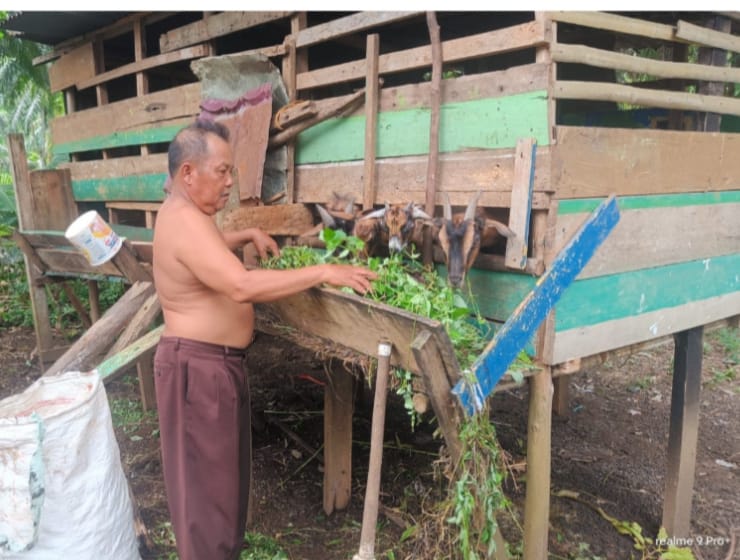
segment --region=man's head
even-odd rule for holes
[[[233,160],[230,146],[228,142],[229,136],[228,129],[223,125],[213,121],[198,120],[178,132],[168,148],[168,166],[174,189],[180,189],[202,212],[211,215],[225,206],[233,182],[232,177]]]

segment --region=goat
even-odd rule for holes
[[[504,224],[495,220],[488,219],[482,209],[476,209],[481,194],[480,190],[469,202],[464,213],[452,214],[449,196],[445,192],[446,200],[443,210],[443,218],[434,220],[435,228],[434,237],[444,252],[448,275],[448,283],[454,288],[460,288],[464,281],[466,273],[472,266],[481,248],[492,246],[500,236],[507,238],[513,237],[515,233]]]
[[[384,208],[372,211],[359,217],[355,223],[353,234],[366,242],[366,253],[371,254],[378,254],[381,248],[387,247],[389,252],[402,252],[410,242],[420,245],[421,233],[420,220],[432,221],[431,217],[410,201],[408,204],[397,204],[391,205],[387,203]]]
[[[316,238],[324,228],[344,231],[348,235],[352,234],[357,214],[354,208],[354,196],[346,194],[338,194],[333,191],[331,200],[324,206],[317,203],[315,206],[322,222],[313,227],[299,236],[299,242],[306,243],[313,245],[317,242]]]

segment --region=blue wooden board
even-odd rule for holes
[[[453,389],[466,413],[471,415],[482,409],[484,402],[519,353],[530,340],[539,326],[567,288],[575,279],[620,219],[616,198],[612,195],[596,209],[562,250],[547,271],[498,332],[471,367],[472,376],[465,374]]]

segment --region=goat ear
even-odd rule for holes
[[[485,228],[495,228],[498,233],[504,237],[509,238],[516,237],[516,235],[509,227],[502,223],[496,220],[486,219],[485,222]]]
[[[333,228],[337,227],[335,219],[331,215],[324,207],[319,204],[316,204],[317,211],[318,211],[321,218],[322,222],[325,226]]]
[[[431,220],[432,218],[425,212],[420,208],[416,206],[412,206],[410,209],[412,218],[415,219],[420,219]],[[414,203],[409,203],[412,204]]]

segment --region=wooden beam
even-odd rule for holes
[[[529,378],[530,388],[529,413],[527,425],[527,471],[524,522],[524,543],[523,560],[545,560],[548,555],[548,539],[550,504],[551,448],[551,425],[553,389],[551,367],[544,366],[540,372]]]
[[[641,106],[713,112],[740,116],[740,99],[720,96],[711,96],[680,92],[674,92],[637,88],[620,84],[593,82],[571,81],[556,81],[552,94],[557,99],[568,99],[597,100],[628,103]]]
[[[375,202],[376,168],[377,126],[378,119],[379,91],[378,59],[379,55],[379,36],[375,34],[368,34],[366,48],[365,105],[365,151],[364,156],[363,209],[367,210],[372,208]]]
[[[740,53],[740,37],[733,35],[728,32],[724,32],[695,25],[679,19],[676,29],[676,36],[688,42],[696,43],[702,46],[710,47]],[[736,82],[740,80],[735,79],[733,80],[721,80]]]
[[[72,369],[86,371],[92,369],[98,356],[105,353],[117,336],[138,310],[143,302],[154,292],[154,284],[147,282],[134,284],[106,313],[71,346],[69,350],[52,365],[43,375],[48,376],[56,375]]]
[[[740,135],[696,132],[649,130],[629,130],[588,127],[571,127],[557,126],[558,145],[552,149],[552,185],[560,199],[608,196],[612,192],[622,195],[635,195],[698,192],[711,192],[740,189],[740,159],[733,155],[740,152]],[[624,157],[631,161],[629,173],[625,175]],[[713,161],[713,166],[697,166],[696,161]]]
[[[532,138],[519,139],[515,152],[514,179],[512,187],[509,220],[509,228],[515,233],[514,237],[507,239],[505,259],[507,266],[514,269],[522,270],[526,266],[529,241],[531,207],[534,182],[536,147],[536,141]]]
[[[128,323],[121,334],[106,354],[105,359],[106,359],[118,353],[144,335],[161,312],[161,306],[156,293],[152,293],[142,304]]]
[[[430,110],[429,143],[426,174],[425,193],[425,211],[430,217],[434,215],[436,195],[438,183],[440,140],[441,85],[442,77],[443,53],[439,25],[434,11],[428,11],[426,15],[427,27],[430,38],[432,64],[429,102]],[[433,242],[430,228],[425,228],[422,243],[422,260],[425,266],[431,266],[433,259]]]
[[[36,274],[37,278],[45,272],[47,268],[46,264],[41,259],[36,252],[34,248],[25,235],[16,229],[14,229],[11,235],[11,237],[24,254],[30,264],[32,264],[36,269]]]
[[[533,21],[511,27],[442,42],[445,62],[473,59],[494,54],[501,54],[544,44],[544,32],[542,24]],[[365,73],[365,61],[355,61],[298,74],[297,85],[299,91],[336,83],[340,83],[361,79]],[[430,66],[432,62],[432,56],[429,47],[419,47],[386,54],[379,56],[379,74],[393,73]]]
[[[137,74],[137,85],[140,80],[139,75],[145,77],[142,72],[154,68],[173,63],[207,56],[207,45],[201,44],[149,57],[118,67],[114,69],[94,76],[77,84],[79,90],[94,86],[125,76],[133,74]],[[142,87],[142,92],[136,94],[140,96],[149,93]]]
[[[164,324],[149,332],[116,354],[105,360],[95,368],[100,376],[106,381],[113,379],[119,373],[123,371],[133,363],[137,361],[141,356],[155,348],[164,330]]]
[[[256,11],[242,12],[226,11],[175,29],[161,35],[159,40],[161,53],[165,53],[191,45],[204,42],[225,35],[253,27],[290,16],[292,12],[287,11],[261,12]]]
[[[13,179],[14,191],[19,229],[32,229],[36,226],[35,205],[28,167],[28,163],[23,136],[19,134],[8,134],[7,141],[11,172]],[[38,350],[41,361],[44,352],[52,347],[52,334],[45,288],[36,284],[41,273],[29,258],[24,254],[24,263],[28,284]]]
[[[667,469],[662,526],[666,528],[669,537],[687,538],[690,534],[691,506],[692,499],[697,448],[703,343],[703,327],[700,326],[675,335],[675,344],[674,365],[669,432]]]
[[[323,509],[328,516],[336,510],[343,510],[348,507],[351,495],[352,476],[352,424],[354,397],[354,376],[341,365],[327,367],[328,382],[324,390],[324,466],[323,489]]]
[[[100,108],[81,111],[52,120],[52,140],[55,146],[81,140],[111,134],[112,130],[120,133],[160,127],[164,125],[178,124],[180,119],[191,119],[199,113],[201,89],[200,82],[192,83],[138,97],[112,103]]]
[[[634,18],[600,12],[555,11],[548,14],[551,19],[558,22],[566,23],[632,35],[636,35],[666,41],[685,41],[676,36],[674,27],[669,25],[654,23]]]
[[[258,227],[271,235],[290,236],[302,234],[314,225],[313,213],[303,204],[280,204],[268,206],[242,206],[226,212],[223,219],[223,231],[234,231],[248,227]]]
[[[424,13],[417,11],[402,12],[361,12],[340,18],[304,29],[297,34],[296,41],[297,48],[305,47],[322,42],[336,39],[349,34],[362,32],[373,27],[404,20]]]
[[[619,220],[619,211],[615,196],[610,196],[594,212],[553,262],[549,268],[493,338],[471,367],[475,375],[475,383],[463,378],[453,389],[467,414],[472,414],[481,410],[485,401],[515,358],[529,341],[540,324],[606,238]]]
[[[552,58],[557,62],[575,63],[647,74],[664,78],[677,78],[697,80],[729,82],[740,82],[740,68],[721,67],[698,64],[654,60],[642,57],[606,51],[601,49],[578,45],[556,44],[551,46]]]
[[[93,43],[89,42],[78,47],[66,54],[50,65],[48,72],[51,92],[55,92],[76,86],[81,81],[92,78],[95,74],[96,70],[96,64]]]
[[[137,374],[143,411],[156,410],[156,395],[154,377],[153,356],[154,352],[150,351],[137,361]]]
[[[111,261],[121,272],[131,284],[139,281],[148,282],[152,282],[152,276],[139,262],[136,256],[135,250],[128,240],[124,240],[120,249],[112,258]]]

